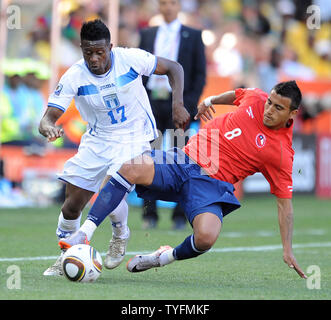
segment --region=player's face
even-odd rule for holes
[[[298,110],[291,110],[291,99],[287,97],[282,96],[278,94],[273,90],[272,90],[267,100],[264,108],[264,112],[263,121],[264,125],[271,129],[276,130],[285,127],[290,119],[293,119],[296,114],[297,114]]]
[[[106,73],[110,69],[111,63],[110,57],[110,53],[112,46],[105,38],[101,40],[94,41],[84,40],[81,43],[81,47],[84,59],[90,71],[96,75],[100,75]]]
[[[159,8],[160,12],[164,18],[164,20],[168,23],[169,23],[176,19],[180,10],[180,4],[179,0],[159,0]]]

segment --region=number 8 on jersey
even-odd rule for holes
[[[226,139],[231,140],[236,137],[240,136],[242,132],[240,128],[236,128],[231,131],[229,131],[224,134],[225,138],[228,138]]]

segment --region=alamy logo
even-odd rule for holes
[[[7,23],[7,28],[11,30],[16,29],[22,29],[21,24],[21,11],[19,6],[15,5],[11,5],[7,7],[6,13],[8,14]]]
[[[310,30],[319,29],[320,29],[321,25],[321,14],[320,7],[317,5],[311,5],[307,7],[307,14],[309,15],[306,21],[307,28]]]
[[[9,274],[10,275],[7,280],[6,284],[8,289],[12,290],[13,289],[21,289],[21,271],[18,265],[9,265],[7,269],[7,274]]]
[[[321,289],[321,271],[319,266],[315,265],[310,265],[307,269],[307,274],[309,274],[309,276],[307,278],[306,284],[308,289]]]

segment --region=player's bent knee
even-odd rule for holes
[[[149,157],[143,155],[134,159],[123,164],[118,172],[126,179],[133,184],[139,184],[148,185],[152,183],[154,175],[154,164],[153,160]]]
[[[211,213],[203,213],[205,214],[200,214],[195,217],[193,221],[193,225],[195,245],[197,249],[202,250],[209,250],[213,246],[217,239],[219,235],[221,228],[221,222],[217,216]]]
[[[126,179],[130,182],[130,183],[135,184],[137,179],[139,178],[139,173],[136,169],[135,171],[135,165],[130,163],[124,163],[118,172]]]
[[[218,233],[216,234],[217,233],[212,234],[208,232],[197,232],[199,233],[194,233],[194,237],[195,247],[199,250],[203,251],[208,250],[213,246],[216,241],[218,237]]]
[[[193,223],[194,237],[195,241],[195,245],[197,249],[204,250],[208,250],[213,246],[217,239],[219,235],[221,228],[221,222],[218,216],[212,213],[207,212],[198,215],[194,218]]]

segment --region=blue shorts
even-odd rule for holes
[[[202,168],[190,159],[181,149],[173,148],[166,152],[159,150],[153,150],[151,155],[155,164],[155,174],[153,183],[149,186],[136,185],[137,196],[147,200],[161,200],[175,202],[179,203],[183,209],[189,222],[192,224],[194,217],[200,213],[209,212],[216,214],[222,222],[223,216],[240,207],[240,203],[233,194],[234,188],[232,184],[209,177]]]

